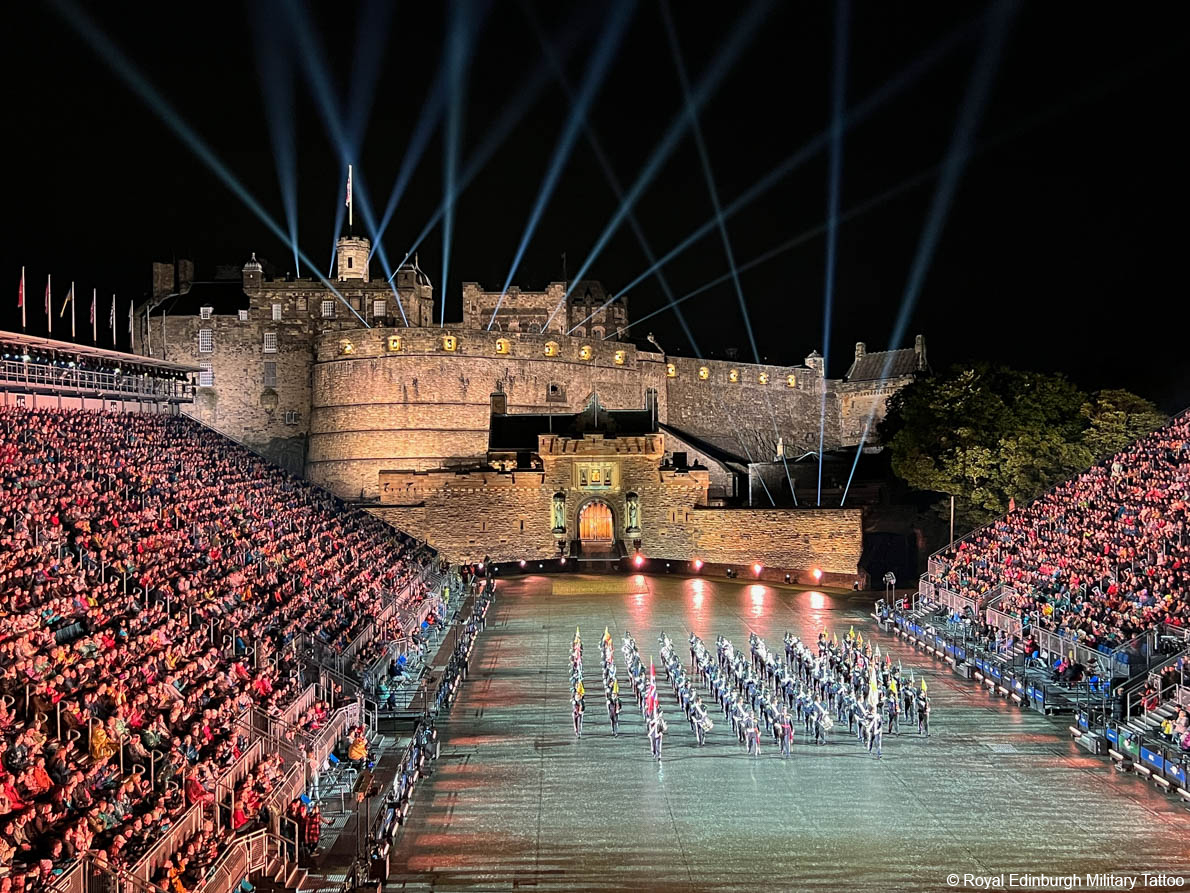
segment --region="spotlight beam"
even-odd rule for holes
[[[549,78],[548,65],[539,63],[508,104],[503,109],[499,117],[493,125],[484,129],[488,136],[463,167],[458,180],[456,192],[461,193],[486,165],[496,151],[508,138],[536,101]],[[444,202],[436,210],[407,251],[402,262],[403,266],[438,224],[445,212]],[[562,35],[562,57],[566,58],[573,49],[580,35],[584,19],[572,23]],[[393,272],[389,277],[390,281],[397,274]]]
[[[404,155],[397,177],[375,231],[375,245],[379,243],[392,219],[434,131],[441,119],[445,108],[445,71],[441,66],[423,103],[417,124]]]
[[[71,0],[51,0],[51,4],[62,18],[127,87],[143,101],[158,117],[245,205],[283,243],[288,241],[286,233],[211,148],[165,99],[123,52],[89,16]],[[366,327],[370,327],[366,321],[350,304],[329,280],[319,275],[319,280]],[[299,250],[299,257],[312,269],[317,269],[308,256]]]
[[[580,281],[596,260],[647,186],[651,184],[684,135],[689,123],[689,116],[684,110],[673,121],[628,192],[626,200],[613,216],[574,277],[574,282]],[[722,44],[720,50],[693,95],[693,105],[696,112],[715,91],[736,59],[748,44],[771,5],[771,0],[757,0],[737,22]],[[568,288],[543,327],[544,331],[557,313],[568,301],[572,287]]]
[[[699,156],[705,180],[744,324],[755,361],[760,364],[760,356],[737,269],[730,239],[728,235],[717,188],[715,183],[708,152],[694,103],[688,76],[681,52],[676,31],[668,2],[661,0],[660,7],[671,53],[683,94],[690,127]]]
[[[443,186],[445,211],[442,234],[442,258],[440,327],[444,326],[447,282],[451,257],[459,150],[461,139],[463,107],[465,102],[466,72],[467,65],[464,50],[465,30],[461,0],[450,3],[451,21],[448,31],[447,55],[449,96],[445,137],[446,147],[443,175]]]
[[[848,33],[850,10],[849,0],[837,0],[835,24],[835,48],[832,84],[832,118],[830,132],[830,147],[826,258],[822,351],[824,380],[828,369],[834,293],[839,200],[841,187],[842,146],[846,67],[848,52]],[[826,413],[827,409],[826,389],[822,388],[820,404],[820,430],[818,458],[816,506],[821,506]]]
[[[844,131],[859,124],[869,115],[916,82],[953,51],[965,42],[985,16],[981,16],[951,32],[850,111],[844,121]],[[829,146],[830,134],[829,128],[817,135],[771,170],[722,209],[724,220],[728,219],[766,193],[785,177]],[[717,225],[717,218],[713,216],[619,291],[617,297],[623,296],[711,232]]]
[[[1118,70],[1088,89],[1058,101],[1022,119],[996,136],[972,148],[970,154],[974,157],[993,150],[1047,123],[1053,119],[1089,104],[1104,96],[1117,91],[1122,84],[1163,65],[1181,58],[1174,52],[1147,58],[1140,64]],[[916,173],[894,186],[852,207],[838,217],[838,224],[848,222],[934,178],[943,167],[940,162]],[[826,232],[828,222],[824,221],[738,267],[741,272],[751,269]],[[684,302],[726,282],[729,276],[725,274],[625,326],[625,330],[671,309]],[[604,340],[608,340],[613,336],[605,336]]]
[[[1009,28],[1017,7],[1016,0],[1009,0],[995,6],[964,97],[948,151],[943,161],[937,187],[928,211],[889,343],[890,349],[881,369],[880,380],[886,379],[891,372],[893,352],[903,340],[949,213],[958,185],[972,152],[973,140],[993,85]],[[840,508],[845,501],[878,405],[874,402],[867,414],[863,430],[846,486],[840,502]]]
[[[575,92],[566,75],[561,63],[528,2],[522,2],[521,6],[535,33],[559,83],[571,104],[575,103]],[[584,120],[584,131],[589,145],[615,198],[622,204],[625,200],[624,191],[599,138],[589,120]],[[656,264],[656,256],[635,214],[630,212],[627,219],[649,264]],[[681,309],[674,310],[682,329],[697,356],[701,358],[701,350]],[[658,269],[656,273],[657,281],[667,301],[674,300],[673,291],[663,273]],[[568,336],[595,317],[598,311],[594,311],[567,331]]]
[[[325,54],[312,26],[305,8],[299,0],[286,0],[290,24],[298,45],[302,68],[320,114],[330,134],[332,143],[344,167],[352,163],[356,168],[353,180],[353,202],[358,203],[365,226],[373,234],[375,230],[375,222],[363,174],[357,162],[358,146],[357,138],[362,134],[363,124],[357,124],[358,130],[354,133],[349,133],[338,111],[331,79],[324,62]],[[335,247],[341,230],[344,206],[340,200],[336,204]],[[408,327],[408,321],[399,292],[390,282],[391,290],[404,323]],[[386,272],[390,269],[384,248],[374,240],[374,248]],[[369,90],[364,84],[355,84],[353,92]],[[367,117],[361,111],[357,116],[362,119]],[[370,73],[375,80],[375,70]]]
[[[609,67],[635,9],[635,0],[624,0],[616,4],[606,24],[585,72],[579,93],[572,103],[571,113],[556,143],[553,156],[542,183],[497,302],[487,327],[489,331],[495,321],[504,297],[511,285],[529,243],[536,230],[542,214],[553,193],[560,175],[569,159],[580,130],[586,122],[588,112],[606,76]]]
[[[940,166],[936,165],[918,173],[885,191],[853,207],[838,217],[838,222],[842,223],[857,217],[931,179],[936,175]],[[781,243],[737,267],[739,273],[745,272],[771,260],[825,233],[828,224],[824,221]],[[732,274],[728,272],[707,282],[679,298],[672,304],[664,305],[625,326],[626,330],[669,310],[730,280]],[[613,336],[609,335],[601,340],[607,340]]]
[[[292,68],[272,37],[273,33],[267,26],[262,6],[257,6],[253,23],[259,39],[267,41],[264,51],[255,53],[264,100],[267,125],[275,159],[280,192],[297,276],[301,276],[297,228],[297,180],[294,126],[293,75]]]

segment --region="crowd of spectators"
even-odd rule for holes
[[[1162,624],[1190,628],[1190,413],[1186,413],[1103,462],[1061,484],[1026,507],[1018,508],[936,556],[942,567],[932,562],[930,582],[970,597],[981,598],[1000,586],[1013,590],[997,607],[1039,628],[1056,631],[1092,649],[1111,650]]]
[[[217,780],[248,746],[248,727],[235,721],[251,707],[276,715],[300,692],[303,679],[291,644],[298,638],[340,651],[414,572],[422,554],[385,524],[282,471],[215,433],[179,416],[2,408],[0,412],[0,875],[12,893],[45,884],[79,854],[93,850],[112,863],[131,865],[191,803],[214,804]],[[218,841],[206,835],[167,869],[167,885],[181,893]],[[243,785],[241,826],[252,820],[252,805],[280,768],[268,763]]]

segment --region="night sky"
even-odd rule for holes
[[[1190,404],[1185,312],[1186,18],[1173,7],[1099,9],[1031,2],[1012,13],[986,106],[902,343],[924,332],[934,367],[981,360],[1066,373],[1086,388],[1125,386],[1174,411]],[[126,300],[148,291],[150,261],[192,256],[203,279],[219,264],[242,264],[253,250],[285,272],[294,269],[290,245],[273,235],[128,87],[67,21],[70,5],[18,3],[8,14],[5,71],[10,238],[4,242],[3,271],[12,284],[2,323],[19,326],[15,293],[21,265],[27,266],[30,333],[44,334],[44,276],[54,274],[55,315],[71,278],[80,291],[79,328],[85,330],[91,287],[100,289],[101,344],[111,292]],[[83,8],[283,227],[287,228],[261,73],[276,72],[272,87],[294,91],[293,125],[300,246],[327,271],[345,172],[301,66],[286,1],[255,4],[86,4]],[[452,9],[460,9],[477,32],[467,54],[458,156],[464,167],[543,56],[526,3],[358,3],[307,6],[340,116],[348,117],[352,96],[375,90],[356,162],[377,212],[385,203],[428,95],[443,63]],[[843,212],[943,162],[992,18],[984,5],[852,3],[847,33],[846,105],[860,103],[946,36],[966,26],[965,38],[911,86],[843,134],[840,207]],[[721,203],[725,205],[830,125],[836,6],[776,3],[698,115]],[[550,73],[535,102],[457,201],[448,280],[442,288],[443,229],[439,225],[419,248],[420,263],[446,300],[448,321],[461,315],[460,282],[474,280],[495,291],[502,285],[572,104]],[[859,339],[871,350],[887,348],[938,179],[931,177],[840,225],[828,375],[843,375]],[[636,8],[591,108],[590,121],[624,189],[629,188],[685,102],[657,2],[644,0]],[[771,362],[796,362],[821,344],[827,240],[820,234],[741,275],[760,355]],[[582,130],[513,282],[536,289],[578,268],[619,206]],[[726,223],[740,265],[825,221],[829,153],[821,151]],[[688,130],[633,209],[655,253],[665,253],[713,214],[697,148]],[[443,200],[445,128],[437,126],[384,239],[391,261],[398,261]],[[672,4],[684,65],[697,85],[746,8],[743,4]],[[703,354],[753,356],[733,286],[727,281],[682,305]],[[574,86],[583,80],[611,6],[535,2],[530,11],[553,41],[577,32],[565,71]],[[663,270],[678,297],[729,271],[717,229]],[[625,221],[587,274],[617,291],[648,267],[638,239]],[[671,311],[634,328],[676,354],[695,352]],[[652,277],[631,290],[629,315],[637,319],[666,301]],[[362,71],[369,53],[382,60],[378,72]]]

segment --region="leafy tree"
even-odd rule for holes
[[[1163,424],[1164,418],[1151,403],[1126,391],[1112,390],[1089,396],[1060,375],[1028,372],[984,365],[953,368],[944,375],[919,379],[892,397],[879,436],[892,449],[892,470],[916,489],[956,496],[956,521],[964,526],[974,526],[1006,512],[1012,499],[1021,504]],[[938,509],[948,511],[948,501]]]

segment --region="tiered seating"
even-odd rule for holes
[[[1183,414],[1165,427],[1145,437],[1123,451],[1057,487],[1028,506],[1010,513],[934,557],[932,581],[962,593],[979,596],[1005,585],[1013,590],[998,606],[1007,613],[1028,618],[1039,628],[1071,634],[1085,647],[1106,652],[1159,625],[1190,626],[1190,434],[1190,414]]]
[[[27,888],[46,883],[75,855],[98,850],[113,864],[133,865],[174,817],[192,803],[214,803],[221,775],[244,753],[249,729],[235,721],[251,706],[274,715],[301,692],[300,668],[287,644],[303,636],[333,653],[343,650],[417,568],[415,552],[390,527],[277,469],[246,450],[187,419],[161,415],[39,410],[0,407],[0,731],[0,859]]]

